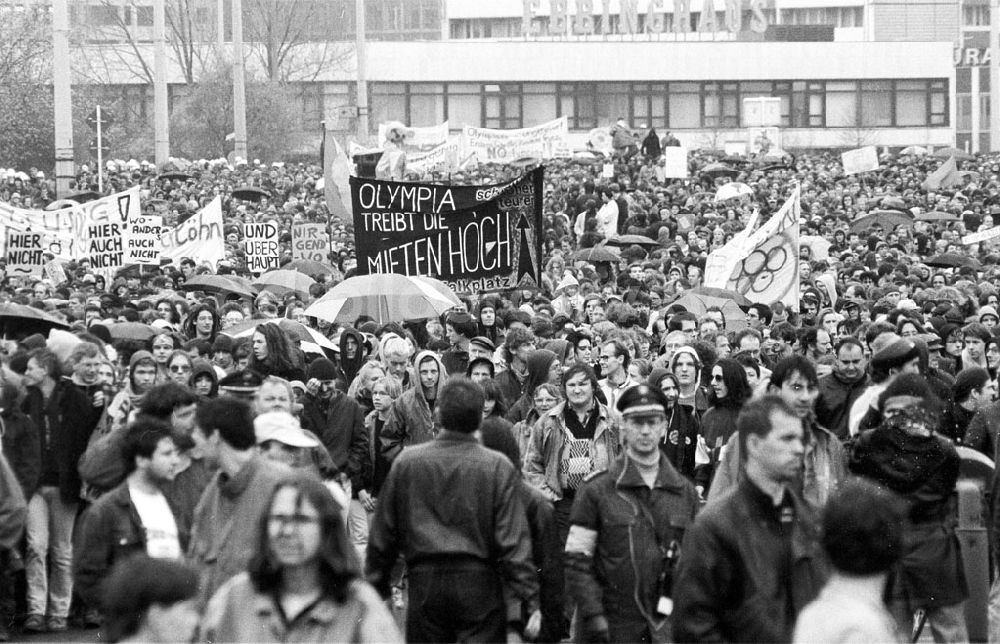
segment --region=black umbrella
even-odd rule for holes
[[[701,174],[710,176],[714,179],[720,176],[725,176],[734,177],[738,175],[740,171],[721,163],[713,163],[706,166],[702,169]]]
[[[68,324],[42,310],[30,306],[7,302],[0,304],[0,333],[6,337],[18,339],[37,333],[47,334],[52,328],[67,328]]]
[[[71,194],[64,197],[64,199],[71,200],[81,204],[91,201],[99,199],[103,196],[98,193],[93,191],[83,191],[77,193]]]
[[[928,266],[952,268],[970,267],[976,269],[981,268],[980,262],[974,258],[957,253],[944,253],[923,262]]]
[[[169,171],[160,174],[157,178],[167,180],[180,180],[184,181],[195,178],[194,176],[188,173],[179,171]]]
[[[877,210],[868,214],[862,215],[852,221],[849,228],[850,232],[861,232],[866,231],[875,226],[879,226],[885,229],[890,230],[899,225],[906,226],[912,226],[914,222],[913,217],[905,213],[893,210]]]
[[[577,250],[570,256],[573,261],[583,261],[592,263],[605,262],[619,262],[621,258],[617,255],[609,250],[601,246],[595,246],[595,247]]]
[[[265,198],[271,198],[270,193],[258,187],[249,186],[235,189],[232,193],[233,198],[254,202],[258,202]]]
[[[250,287],[241,283],[234,278],[220,275],[198,275],[186,281],[179,289],[189,291],[203,291],[207,293],[231,293],[252,299],[256,296]]]
[[[660,246],[659,242],[646,236],[634,234],[628,234],[612,237],[606,243],[607,245],[625,247],[633,245],[646,246],[655,248]]]

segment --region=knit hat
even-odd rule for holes
[[[1000,317],[994,307],[987,305],[985,305],[979,308],[979,314],[978,318],[981,323],[983,318],[988,316],[992,316],[996,321],[1000,321]]]
[[[957,402],[964,402],[973,391],[981,388],[990,378],[989,373],[984,369],[977,367],[964,369],[958,373],[952,386],[953,399]]]
[[[337,370],[333,362],[326,358],[318,358],[309,364],[307,368],[307,377],[310,379],[315,378],[322,381],[335,380],[338,376]]]
[[[556,292],[560,293],[569,287],[574,286],[578,287],[579,283],[577,279],[572,274],[567,272],[562,278],[556,287]]]
[[[234,340],[230,336],[220,333],[216,337],[212,345],[212,352],[214,353],[218,352],[225,353],[232,353],[234,348]]]

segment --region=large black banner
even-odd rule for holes
[[[354,214],[358,274],[393,273],[434,277],[447,283],[458,293],[536,287],[541,277],[543,168],[538,168],[513,181],[492,186],[457,186],[388,181],[351,177],[350,182]]]

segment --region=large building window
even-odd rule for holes
[[[826,88],[825,97],[825,115],[827,127],[855,127],[857,123],[858,102],[857,83],[852,81],[830,81],[825,84]]]
[[[984,3],[980,5],[963,4],[962,9],[962,14],[963,26],[990,26],[990,9],[989,5]]]
[[[861,126],[868,127],[891,127],[893,122],[892,81],[861,81]]]
[[[673,129],[694,129],[702,126],[701,107],[701,85],[697,83],[670,83],[669,108],[669,115],[668,126]]]
[[[465,126],[482,127],[482,113],[481,88],[480,84],[464,83],[448,83],[447,88],[447,117],[450,129],[460,129]]]
[[[408,124],[420,127],[436,125],[444,121],[445,104],[444,87],[443,83],[409,83],[409,105]]]
[[[558,117],[556,83],[526,83],[522,85],[523,89],[522,103],[525,127],[537,125],[554,119]]]
[[[372,83],[370,87],[371,94],[370,109],[371,117],[370,121],[373,128],[379,123],[391,120],[396,120],[404,122],[407,120],[406,105],[406,88],[405,83]]]
[[[502,129],[513,129],[521,127],[522,119],[521,109],[522,105],[521,88],[520,84],[485,84],[484,105],[485,126],[489,128]]]
[[[558,88],[558,100],[559,116],[567,116],[570,129],[587,130],[598,127],[596,83],[559,83]]]
[[[737,83],[705,83],[703,87],[703,126],[707,128],[734,128],[739,126],[739,95]]]
[[[668,95],[666,83],[634,83],[632,87],[632,121],[638,126],[643,125],[647,127],[662,128],[667,128],[667,109]]]
[[[598,126],[616,122],[619,119],[629,120],[630,115],[629,110],[629,83],[598,83],[597,88],[597,103],[598,109],[597,114]]]

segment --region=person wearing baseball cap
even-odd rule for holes
[[[578,489],[570,516],[570,528],[565,550],[567,558],[567,585],[577,605],[583,638],[587,641],[652,641],[651,623],[669,617],[673,604],[670,580],[680,551],[681,532],[673,527],[691,523],[699,506],[699,498],[694,486],[676,471],[659,447],[666,433],[668,400],[659,388],[641,384],[624,391],[616,406],[622,417],[623,455],[611,463],[609,469],[592,474]]]
[[[300,454],[302,449],[309,449],[317,447],[319,443],[304,433],[297,419],[288,412],[280,411],[271,411],[258,415],[254,420],[254,431],[258,448],[263,456],[270,460],[281,462],[293,467],[301,463]]]

